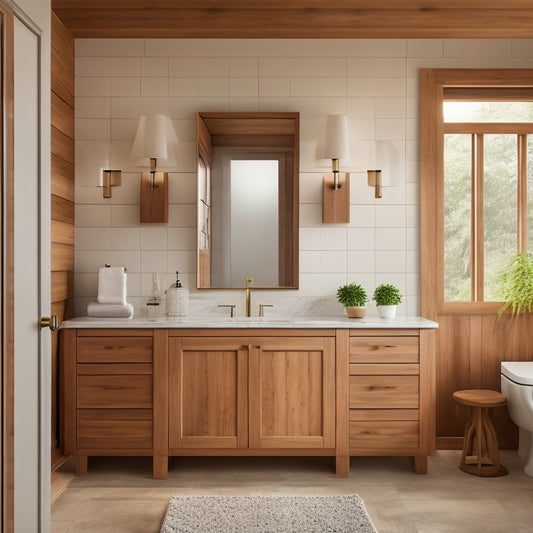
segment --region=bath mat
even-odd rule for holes
[[[357,494],[336,496],[177,496],[170,499],[161,529],[161,533],[327,533],[377,533],[361,499]]]

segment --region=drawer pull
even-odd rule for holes
[[[395,348],[398,346],[389,344],[384,346],[386,347],[384,348]]]
[[[385,385],[381,386],[370,386],[369,385],[368,390],[372,391],[385,390],[393,390],[399,388],[396,386],[388,386]]]

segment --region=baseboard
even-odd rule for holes
[[[436,437],[436,450],[462,450],[463,446],[463,442],[464,438],[462,437]]]
[[[62,493],[68,486],[75,477],[71,457],[67,457],[60,467],[59,467],[51,473],[51,482],[50,503],[52,504]]]

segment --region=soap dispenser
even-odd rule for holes
[[[185,317],[188,313],[188,303],[189,299],[188,290],[184,287],[179,279],[179,272],[176,270],[176,282],[171,284],[166,293],[166,303],[167,315],[171,317]]]

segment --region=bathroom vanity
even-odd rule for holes
[[[153,476],[166,478],[169,456],[216,455],[335,456],[337,476],[348,476],[350,455],[413,456],[416,473],[427,473],[427,456],[434,452],[435,428],[434,397],[434,329],[438,324],[418,317],[386,319],[372,317],[356,321],[342,318],[269,320],[260,318],[174,321],[162,319],[135,318],[129,321],[82,318],[64,322],[61,331],[61,445],[65,455],[74,455],[77,475],[87,472],[87,457],[99,455],[144,455],[153,457]]]

